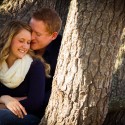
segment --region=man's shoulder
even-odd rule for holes
[[[60,41],[60,43],[62,39],[62,35],[58,34],[57,38],[53,41]]]
[[[60,34],[56,37],[57,38],[50,43],[55,44],[60,45],[62,40],[62,35],[61,36]]]
[[[52,49],[53,48],[60,48],[61,43],[62,39],[62,35],[59,34],[56,39],[51,42]]]
[[[46,61],[49,62],[50,59],[52,62],[52,58],[57,58],[58,56],[59,51],[61,43],[62,37],[61,35],[58,35],[56,39],[51,42],[46,49],[46,50],[43,56]]]

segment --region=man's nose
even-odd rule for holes
[[[36,33],[32,32],[31,39],[34,40],[35,38],[35,34]]]

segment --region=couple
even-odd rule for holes
[[[35,12],[34,12],[30,20],[28,25],[23,22],[19,21],[12,21],[5,25],[0,35],[0,102],[1,106],[3,106],[0,110],[0,125],[38,125],[46,107],[50,96],[51,91],[52,77],[53,77],[57,61],[57,58],[60,46],[61,38],[58,34],[60,30],[61,26],[61,20],[57,12],[48,8],[44,8]]]

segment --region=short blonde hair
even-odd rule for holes
[[[38,10],[33,13],[32,18],[36,19],[37,20],[43,21],[45,24],[48,32],[51,34],[55,32],[58,32],[58,34],[61,28],[62,22],[62,21],[60,17],[56,11],[52,9],[48,8],[43,8],[39,10]]]

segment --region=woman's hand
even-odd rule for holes
[[[8,95],[5,95],[1,96],[1,101],[5,104],[7,108],[11,111],[17,116],[20,118],[23,118],[24,115],[27,115],[27,113],[25,109],[20,103],[18,100]]]

